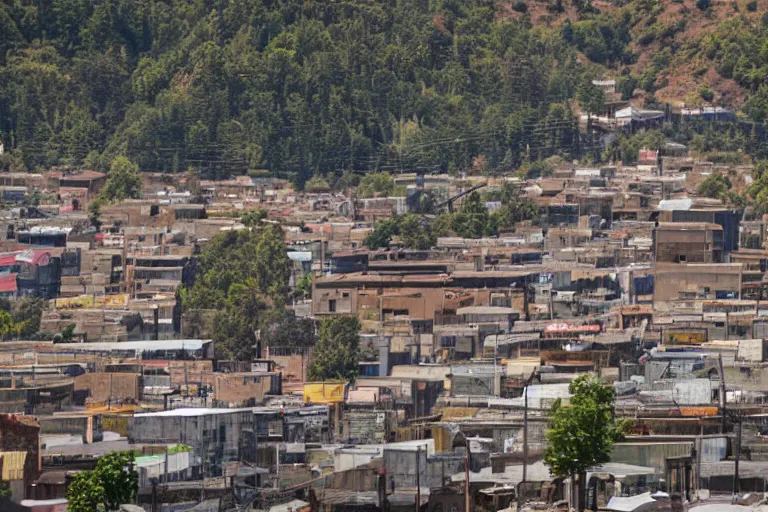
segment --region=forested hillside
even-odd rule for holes
[[[549,27],[560,26],[565,33],[575,35],[571,39],[592,61],[610,66],[610,74],[619,79],[619,85],[626,99],[632,96],[636,99],[694,106],[702,103],[722,105],[737,109],[749,98],[754,97],[744,109],[745,114],[760,122],[764,121],[768,90],[759,90],[768,77],[768,17],[764,0],[631,0],[627,1],[585,0],[522,0],[512,5],[525,5],[525,14],[536,24]],[[612,50],[604,45],[606,28],[617,33]],[[510,17],[522,16],[513,10]]]
[[[315,173],[348,169],[409,169],[440,170],[517,165],[523,158],[579,151],[575,123],[568,104],[599,70],[578,63],[576,47],[564,38],[560,29],[535,28],[526,20],[499,21],[496,4],[487,0],[382,1],[120,0],[4,0],[0,14],[0,135],[15,157],[5,159],[6,165],[33,170],[62,162],[104,169],[116,154],[126,155],[143,169],[174,172],[194,168],[209,176],[262,168],[303,181]]]
[[[106,169],[117,154],[129,157],[143,171],[183,172],[193,168],[206,177],[223,177],[262,168],[302,183],[316,173],[374,169],[439,171],[514,168],[526,159],[536,160],[556,153],[567,157],[581,156],[593,149],[579,140],[573,106],[601,103],[590,79],[614,74],[629,97],[636,90],[656,91],[673,59],[669,47],[639,68],[637,45],[663,44],[671,31],[654,28],[669,2],[637,0],[623,7],[580,0],[498,4],[489,0],[284,1],[242,0],[4,0],[0,6],[0,136],[8,152],[0,163],[3,168],[38,170],[60,163]],[[718,72],[765,96],[762,61],[768,62],[761,19],[744,19],[755,27],[713,36],[704,47],[687,50],[718,65]],[[750,107],[760,117],[762,102]]]

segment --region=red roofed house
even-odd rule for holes
[[[61,278],[61,258],[62,248],[47,248],[45,249],[30,249],[9,253],[0,254],[0,298],[34,297],[47,298],[59,297]]]
[[[6,274],[0,275],[0,298],[9,299],[15,299],[17,296],[17,280],[16,282],[17,274],[15,273]]]

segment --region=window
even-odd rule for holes
[[[342,298],[348,298],[349,296],[349,292],[342,292]]]
[[[219,440],[222,444],[226,442],[226,426],[222,424],[219,428]]]
[[[687,256],[685,255],[678,255],[678,262],[686,262],[687,260]]]
[[[456,345],[456,336],[442,336],[441,339],[441,347],[444,348],[448,348],[455,347]]]
[[[491,306],[498,307],[511,307],[511,298],[509,297],[492,297],[491,300]]]
[[[336,300],[329,300],[328,303],[328,311],[332,313],[335,312],[336,312]]]

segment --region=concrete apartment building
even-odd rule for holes
[[[136,414],[129,430],[129,439],[135,443],[178,443],[191,447],[195,458],[193,474],[203,474],[207,477],[223,476],[225,463],[253,459],[250,455],[254,447],[253,428],[253,410],[247,409],[184,408],[159,412]]]
[[[722,263],[724,256],[723,229],[720,225],[712,223],[686,222],[660,223],[654,232],[655,238],[655,254],[657,262],[684,263]]]

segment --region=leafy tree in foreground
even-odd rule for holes
[[[134,461],[134,454],[130,452],[114,452],[100,458],[94,471],[104,490],[102,501],[106,510],[117,510],[121,504],[133,503],[138,489],[138,474],[132,465]]]
[[[614,412],[615,389],[592,375],[583,375],[570,382],[569,391],[572,395],[569,406],[564,406],[558,401],[553,407],[548,429],[546,435],[548,445],[544,452],[544,460],[553,474],[565,477],[580,475],[589,468],[601,465],[609,461],[614,441],[621,439],[625,425],[616,419]]]
[[[356,317],[348,316],[323,318],[320,326],[319,339],[314,348],[309,370],[309,378],[314,381],[337,380],[353,380],[357,375],[358,366],[360,359],[360,347],[359,342],[360,322]]]
[[[100,458],[95,469],[81,472],[76,475],[67,490],[68,512],[92,512],[97,511],[112,512],[118,510],[120,505],[134,502],[138,487],[138,475],[133,466],[134,456],[132,452],[113,452]]]
[[[66,496],[68,503],[68,512],[93,512],[97,510],[102,498],[104,491],[102,485],[95,476],[94,471],[84,471],[75,475],[67,489]]]

